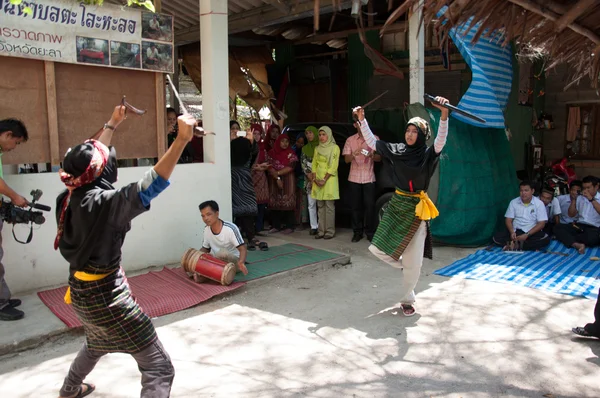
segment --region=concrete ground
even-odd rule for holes
[[[155,322],[160,337],[171,356],[177,372],[172,392],[173,397],[565,397],[600,397],[600,341],[575,338],[569,329],[592,320],[594,301],[509,285],[435,276],[433,271],[471,253],[472,249],[435,248],[433,262],[426,259],[417,291],[417,316],[405,318],[396,309],[402,272],[377,261],[367,250],[368,242],[350,244],[351,232],[343,231],[333,241],[314,241],[304,232],[282,238],[324,249],[351,254],[353,264],[292,273],[255,286],[249,285],[227,296],[215,299],[191,309],[159,318]],[[57,337],[34,349],[0,358],[0,397],[55,397],[70,364],[83,341],[82,335],[71,333]],[[128,355],[112,354],[103,358],[87,379],[98,386],[92,397],[139,397],[140,376],[134,361]],[[51,320],[43,317],[39,324]]]

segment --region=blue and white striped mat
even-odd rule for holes
[[[525,252],[521,254],[507,254],[502,252],[500,248],[494,248],[490,251],[480,250],[469,256],[434,272],[435,274],[449,277],[456,276],[472,279],[512,284],[563,294],[596,299],[600,285],[600,261],[591,261],[589,257],[600,257],[600,248],[587,249],[586,255],[581,255],[571,248],[567,248],[558,241],[553,241],[544,252]],[[568,255],[553,254],[552,252],[564,253]]]
[[[486,120],[486,123],[481,123],[454,112],[452,117],[477,127],[505,128],[504,115],[503,113],[507,105],[512,85],[512,58],[510,46],[503,46],[503,35],[495,33],[488,37],[482,35],[476,43],[472,41],[481,23],[471,26],[472,18],[468,22],[456,28],[452,28],[448,33],[472,72],[472,82],[468,89],[459,102],[458,108],[468,111]],[[437,15],[442,16],[448,7],[444,6]]]

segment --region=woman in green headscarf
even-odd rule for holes
[[[315,148],[312,167],[312,181],[314,182],[312,186],[311,196],[317,200],[318,214],[318,232],[315,239],[330,239],[334,237],[335,233],[335,200],[339,199],[339,189],[337,172],[339,163],[340,149],[334,140],[332,131],[328,126],[324,126],[319,129],[319,145]]]
[[[302,169],[305,175],[305,185],[304,187],[306,191],[308,202],[309,219],[311,228],[310,235],[316,235],[318,227],[317,208],[317,201],[311,196],[312,184],[311,178],[312,172],[312,165],[315,148],[319,145],[318,130],[315,126],[308,126],[305,131],[307,142],[302,148],[301,161]]]

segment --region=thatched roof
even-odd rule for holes
[[[505,36],[505,45],[514,39],[518,45],[519,55],[523,57],[548,57],[547,70],[560,63],[567,63],[572,74],[570,81],[565,82],[567,87],[577,82],[584,76],[589,76],[593,87],[597,88],[600,71],[600,0],[424,0],[423,20],[427,23],[434,23],[436,28],[442,31],[446,31],[463,23],[474,17],[474,22],[482,22],[480,33],[485,35],[495,30],[503,32]],[[385,25],[391,24],[413,6],[418,4],[420,0],[406,0],[390,16]],[[450,6],[444,17],[440,19],[436,16],[440,9],[446,5]],[[446,17],[447,23],[441,24]]]

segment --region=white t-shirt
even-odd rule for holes
[[[534,196],[529,204],[525,205],[519,197],[511,201],[506,212],[505,217],[508,218],[513,219],[513,226],[515,230],[519,229],[525,232],[529,232],[539,222],[548,220],[546,209],[544,203],[538,198]]]
[[[152,52],[152,48],[148,48],[147,51],[147,58],[158,58],[158,49],[156,49],[153,51]]]
[[[546,207],[547,217],[549,221],[554,222],[554,217],[556,216],[560,216],[562,213],[559,201],[555,196],[548,205],[544,206]]]
[[[568,212],[571,202],[571,198],[569,194],[561,195],[557,197],[561,208],[560,221],[561,224],[570,224],[574,222],[577,222],[578,218],[577,216],[573,217],[569,217]]]
[[[238,227],[232,223],[223,221],[223,228],[219,234],[214,234],[210,227],[206,226],[204,230],[203,244],[203,248],[209,249],[211,254],[216,256],[219,251],[224,250],[239,258],[240,255],[238,247],[244,244],[244,241]]]
[[[590,225],[596,227],[600,227],[600,214],[596,210],[593,205],[585,196],[581,195],[582,196],[578,196],[576,205],[578,214],[578,223]],[[600,193],[597,193],[593,200],[600,202]]]
[[[160,26],[158,21],[156,21],[153,19],[149,21],[149,27],[157,30],[159,27]]]

